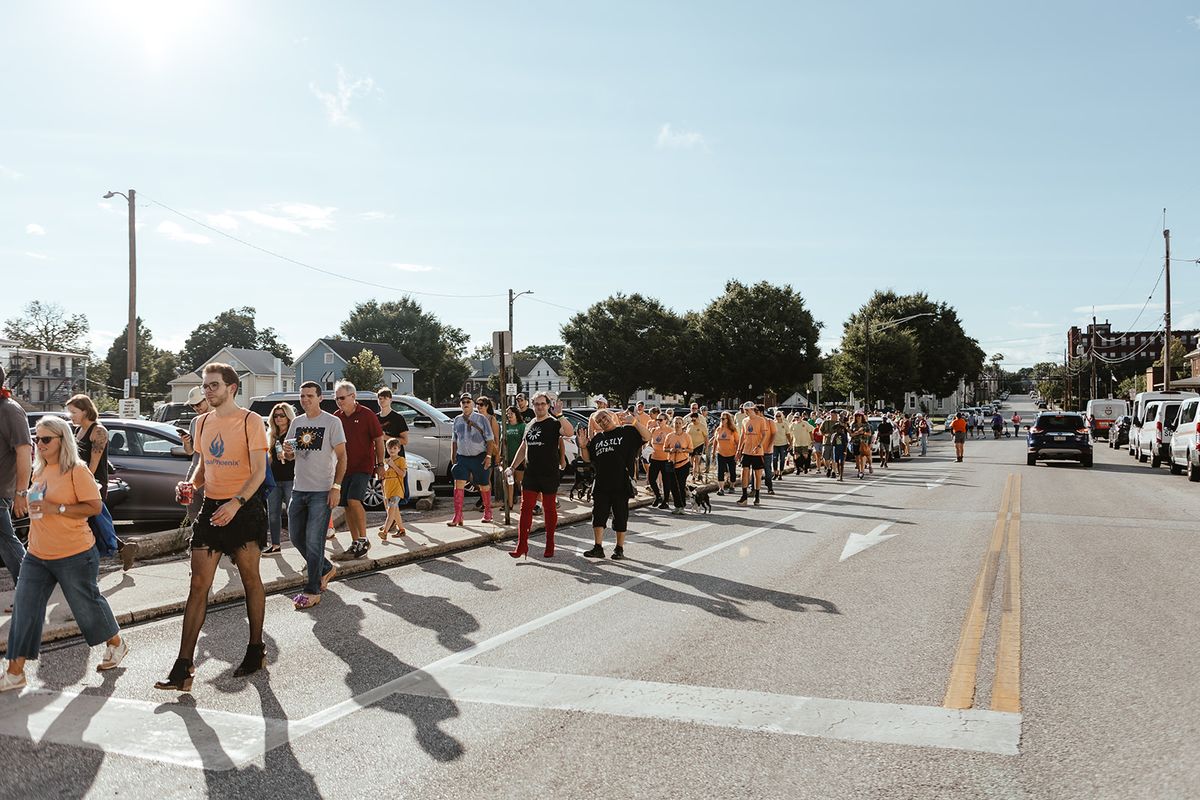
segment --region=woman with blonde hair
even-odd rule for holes
[[[275,485],[268,490],[267,497],[268,526],[270,535],[270,544],[263,550],[263,554],[277,554],[281,552],[281,533],[283,521],[286,517],[291,500],[296,464],[295,460],[285,460],[283,444],[291,424],[295,417],[295,410],[290,403],[280,402],[272,408],[269,419],[268,448],[270,467]]]
[[[36,452],[29,496],[30,533],[29,545],[16,586],[13,618],[9,629],[7,670],[0,677],[0,691],[16,690],[26,685],[24,666],[27,659],[38,659],[47,604],[56,586],[62,591],[83,637],[91,647],[106,641],[107,648],[98,670],[117,668],[129,650],[111,610],[98,585],[99,555],[88,518],[101,512],[100,490],[87,466],[80,462],[75,439],[66,420],[48,415],[38,422],[34,439]]]

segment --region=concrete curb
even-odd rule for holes
[[[515,525],[505,526],[498,525],[492,532],[438,545],[376,559],[369,558],[336,562],[338,578],[383,570],[452,553],[469,550],[518,537],[518,530]],[[186,596],[176,601],[114,615],[118,624],[125,626],[182,613],[186,604]],[[74,621],[46,626],[43,630],[42,645],[81,635],[78,626]],[[263,585],[268,595],[302,589],[306,582],[304,575],[280,577]],[[228,586],[212,595],[209,600],[209,607],[237,601],[245,596],[240,585]],[[562,514],[558,518],[558,528],[590,519],[592,512],[588,509]],[[179,548],[185,547],[191,528],[158,535],[166,542],[181,537]],[[639,497],[630,500],[630,509],[640,509],[650,505],[654,498],[641,496],[639,491]],[[530,533],[546,530],[544,522],[536,522]],[[704,485],[710,491],[716,491],[716,482]],[[7,643],[0,640],[0,652],[6,652]],[[162,553],[170,552],[164,543]]]

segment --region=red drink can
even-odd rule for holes
[[[186,506],[191,505],[193,501],[195,488],[191,482],[187,481],[182,481],[177,484],[176,490],[178,504]]]

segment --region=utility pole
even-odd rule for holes
[[[135,190],[131,188],[128,192],[129,280],[128,317],[127,348],[127,369],[130,380],[130,398],[137,398],[137,389],[133,377],[136,367],[137,322],[136,307],[136,236],[135,213]]]
[[[1164,318],[1165,338],[1163,355],[1164,367],[1164,374],[1163,391],[1170,391],[1171,370],[1170,359],[1171,337],[1171,289],[1170,266],[1170,230],[1165,228],[1165,217],[1166,209],[1164,209],[1164,227],[1163,234],[1165,242],[1165,314]],[[1151,391],[1153,387],[1148,387]]]
[[[1089,389],[1090,393],[1090,397],[1094,399],[1097,395],[1095,344],[1095,336],[1096,318],[1094,314],[1091,328],[1089,332],[1089,351],[1091,366],[1091,375]]]

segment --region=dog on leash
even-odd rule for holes
[[[575,480],[569,494],[569,498],[590,503],[592,498],[594,475],[594,469],[590,463],[585,462],[580,459],[575,462]]]
[[[711,513],[712,509],[709,490],[705,488],[695,488],[692,492],[693,507],[697,510],[701,510],[706,514]]]

